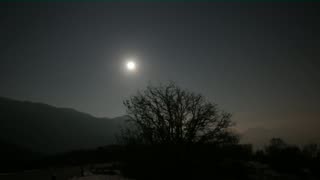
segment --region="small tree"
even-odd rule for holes
[[[124,104],[127,110],[129,119],[128,121],[129,125],[123,130],[122,138],[126,143],[159,144],[184,144],[207,143],[215,143],[219,144],[224,143],[234,143],[238,142],[238,138],[227,129],[232,125],[231,119],[231,114],[218,109],[216,104],[213,104],[207,101],[202,95],[193,93],[182,89],[173,83],[168,83],[170,84],[155,86],[149,85],[144,91],[140,91],[135,95],[124,101]]]

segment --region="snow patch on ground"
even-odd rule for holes
[[[129,179],[122,177],[124,176],[116,175],[89,175],[91,176],[79,177],[75,177],[68,179],[71,180],[129,180]]]

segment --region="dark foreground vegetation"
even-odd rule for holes
[[[81,150],[73,151],[51,155],[42,154],[29,152],[30,151],[24,151],[21,149],[10,149],[6,147],[2,147],[1,154],[0,173],[12,173],[29,170],[40,169],[50,169],[67,167],[76,166],[85,166],[91,164],[104,163],[119,162],[123,153],[124,147],[110,145],[105,147],[100,147],[96,149]]]
[[[138,179],[197,179],[201,178],[218,179],[310,179],[320,179],[320,150],[318,145],[312,144],[300,148],[296,146],[285,144],[281,139],[272,139],[269,145],[261,150],[253,151],[251,145],[242,145],[238,144],[221,146],[209,145],[175,146],[132,146],[127,148],[124,156],[123,173],[128,176]]]
[[[50,169],[76,166],[81,167],[88,166],[100,163],[109,163],[113,165],[113,169],[119,170],[123,176],[134,179],[197,179],[201,178],[218,179],[250,179],[254,180],[263,179],[320,179],[320,146],[315,144],[306,145],[302,147],[287,144],[280,139],[272,139],[268,145],[262,149],[254,151],[251,145],[236,144],[232,144],[220,146],[212,145],[123,145],[117,145],[102,147],[92,150],[85,150],[59,154],[52,156],[43,156],[33,160],[27,159],[23,160],[19,159],[9,159],[9,153],[6,159],[2,159],[1,166],[1,172],[15,172],[24,170],[39,169]],[[107,171],[101,170],[94,173],[104,173]]]

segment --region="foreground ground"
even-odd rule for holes
[[[15,173],[6,173],[0,174],[0,179],[3,180],[53,180],[53,176],[55,176],[57,180],[123,180],[127,179],[120,175],[118,171],[116,170],[110,170],[110,165],[108,164],[101,164],[97,165],[83,167],[78,166],[50,169],[38,170],[34,170]],[[106,171],[102,172],[101,171],[99,172],[100,169],[107,169],[107,173]]]

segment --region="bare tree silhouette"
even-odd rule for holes
[[[218,109],[216,104],[210,103],[201,95],[182,89],[172,82],[164,85],[155,86],[149,85],[144,91],[140,91],[135,95],[124,101],[124,102],[129,118],[127,127],[123,129],[121,137],[125,142],[151,144],[185,144],[208,143],[234,143],[238,142],[238,137],[227,129],[233,125],[231,118],[231,114]]]

